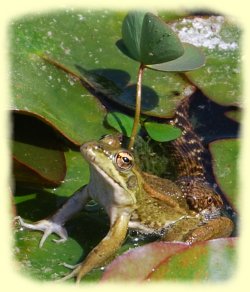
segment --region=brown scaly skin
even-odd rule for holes
[[[212,217],[213,212],[216,212],[223,207],[223,202],[220,197],[209,184],[206,177],[206,172],[204,164],[204,156],[207,150],[205,149],[199,136],[194,131],[191,123],[188,118],[189,116],[189,98],[186,98],[179,106],[176,111],[174,119],[170,123],[176,126],[182,130],[182,136],[171,142],[174,156],[178,163],[176,164],[178,176],[176,183],[181,189],[185,197],[190,208],[191,209],[197,212],[204,210]]]

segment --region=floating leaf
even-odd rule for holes
[[[160,117],[172,117],[178,102],[179,98],[184,98],[189,96],[194,93],[195,87],[186,83],[179,75],[172,73],[172,80],[164,73],[145,71],[144,77],[152,76],[152,82],[156,82],[153,86],[155,87],[160,86],[162,94],[160,96],[148,86],[142,85],[142,113],[145,115]],[[102,94],[114,101],[130,109],[134,109],[135,105],[136,88],[136,84],[125,86],[126,82],[122,87],[118,87],[110,78],[114,78],[116,74],[120,73],[115,70],[111,71],[99,70],[99,72],[96,70],[90,71],[83,68],[84,67],[77,66],[81,76],[81,79],[97,92]],[[167,87],[167,85],[163,82],[167,77],[170,83],[177,81],[176,82],[175,90]],[[156,78],[157,73],[158,74],[162,75],[161,78]],[[166,95],[163,95],[164,90]]]
[[[37,51],[37,46],[43,44],[37,43],[36,30],[35,26],[36,20],[31,24],[34,28],[33,32],[26,32],[30,41],[28,47],[26,43],[26,34],[19,30],[19,25],[25,25],[31,22],[27,20],[13,26],[12,31],[11,59],[12,63],[12,92],[13,96],[12,105],[13,110],[35,116],[49,124],[74,143],[78,145],[94,138],[98,138],[109,131],[103,127],[103,121],[106,111],[99,101],[90,94],[81,84],[77,79],[63,72],[54,66],[46,62],[36,55]],[[40,32],[49,29],[45,27],[37,29]],[[44,44],[44,51],[46,46]]]
[[[74,151],[69,149],[69,150],[65,152],[66,163],[67,167],[67,172],[63,182],[62,182],[60,186],[49,190],[48,188],[48,191],[59,196],[64,196],[68,197],[70,196],[77,190],[81,187],[85,185],[89,182],[89,166],[79,151]]]
[[[211,152],[213,160],[212,164],[215,177],[217,182],[221,189],[230,199],[234,206],[238,206],[239,202],[238,201],[239,194],[238,177],[238,165],[239,149],[240,143],[239,139],[224,139],[222,140],[215,141],[209,144],[209,148]]]
[[[197,244],[189,245],[183,243],[157,242],[151,243],[141,247],[130,250],[117,258],[107,267],[101,281],[126,281],[131,280],[141,282],[141,281],[166,280],[224,280],[231,277],[235,268],[235,247],[236,239],[232,238],[226,239],[218,239],[196,243]]]
[[[13,101],[12,108],[33,114],[41,118],[45,117],[47,122],[57,127],[60,131],[79,144],[86,140],[97,138],[106,133],[102,126],[102,120],[106,113],[100,104],[83,88],[73,79],[37,58],[33,59],[35,54],[45,54],[52,59],[78,75],[76,64],[96,74],[103,76],[111,81],[123,91],[127,91],[126,86],[136,83],[138,64],[125,56],[116,48],[115,43],[121,36],[121,23],[125,17],[125,13],[102,10],[103,11],[94,11],[74,10],[76,11],[58,12],[31,16],[13,20],[10,30],[11,38],[10,50],[12,61]],[[173,117],[176,108],[182,99],[186,97],[186,93],[193,93],[194,89],[187,80],[177,74],[151,71],[146,69],[143,79],[143,86],[149,90],[145,100],[154,94],[153,103],[143,109],[143,113],[159,117]],[[134,108],[134,96],[123,95],[110,97],[111,99],[128,108]],[[29,107],[28,101],[32,102],[33,108]],[[46,96],[45,100],[39,97]],[[147,101],[146,105],[151,102]],[[25,100],[26,104],[21,100]]]
[[[152,122],[145,122],[144,124],[145,128],[152,139],[159,142],[165,142],[173,140],[181,136],[182,132],[179,128],[173,126],[168,124],[163,124]]]
[[[51,235],[44,245],[43,248],[39,248],[38,245],[41,238],[41,233],[27,230],[20,231],[16,231],[16,241],[15,256],[18,261],[20,265],[21,271],[26,277],[29,276],[41,280],[55,280],[60,278],[67,274],[69,270],[61,264],[65,262],[75,264],[74,259],[79,259],[82,253],[82,248],[77,241],[70,238],[64,243],[57,244],[51,240],[54,239],[58,239],[55,235]]]
[[[171,72],[181,72],[194,70],[199,68],[205,64],[205,57],[201,50],[194,46],[190,44],[183,43],[184,50],[184,54],[180,57],[172,61],[167,62],[159,64],[147,65],[148,68],[153,69],[158,71]]]
[[[114,128],[119,132],[128,137],[130,137],[131,136],[134,120],[133,118],[121,113],[117,112],[111,112],[107,114],[106,119],[106,120],[110,126]],[[140,128],[140,126],[138,129],[139,132]]]
[[[241,72],[240,49],[240,43],[241,29],[234,23],[229,21],[223,16],[211,16],[209,17],[201,17],[183,18],[178,21],[172,22],[171,25],[172,29],[177,33],[182,42],[190,43],[200,48],[206,57],[206,66],[203,67],[197,70],[185,73],[192,83],[199,87],[203,93],[215,102],[222,105],[241,105]]]
[[[27,184],[30,186],[34,185],[47,186],[55,186],[61,183],[64,178],[66,170],[64,153],[63,152],[58,139],[50,128],[33,118],[23,117],[20,115],[16,115],[14,119],[15,123],[13,144],[14,172],[15,180],[19,182]]]
[[[234,238],[225,238],[221,239],[218,239],[196,243],[188,249],[182,251],[162,262],[157,268],[149,277],[151,281],[158,280],[192,280],[196,281],[199,280],[212,281],[216,282],[230,279],[234,273],[236,265],[236,244],[237,240]]]
[[[160,242],[156,242],[133,249],[129,251],[118,257],[106,268],[102,278],[102,282],[113,281],[140,281],[145,280],[152,271],[156,268],[158,264],[166,258],[177,253],[184,249],[184,250],[189,247],[185,244],[181,243],[172,244]]]

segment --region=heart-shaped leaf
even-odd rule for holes
[[[181,56],[184,52],[183,46],[180,41],[176,35],[169,26],[157,17],[151,13],[139,12],[129,12],[123,21],[122,30],[122,39],[128,51],[126,55],[130,54],[130,57],[144,64],[155,64],[170,61],[175,59]]]
[[[181,136],[182,132],[180,129],[169,124],[163,124],[152,122],[145,122],[144,125],[147,132],[152,139],[159,142],[165,142],[173,140]]]
[[[174,60],[167,62],[159,64],[147,65],[148,68],[153,69],[158,71],[173,72],[181,72],[194,70],[199,68],[205,64],[205,56],[200,49],[190,44],[184,43],[183,44],[184,50],[184,54],[180,57]]]

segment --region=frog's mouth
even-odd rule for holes
[[[105,155],[108,159],[112,159],[113,156],[112,153],[105,149],[99,144],[98,144],[95,142],[88,142],[84,144],[83,144],[80,149],[82,154],[87,161],[91,163],[95,164],[98,153],[100,155]]]

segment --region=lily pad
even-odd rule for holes
[[[145,115],[166,118],[173,117],[176,108],[178,104],[179,98],[184,98],[189,96],[195,92],[195,87],[190,84],[187,84],[185,80],[179,75],[171,72],[172,75],[167,76],[165,72],[154,72],[150,70],[145,70],[143,77],[143,80],[149,76],[152,77],[151,81],[152,87],[142,85],[142,108],[141,112]],[[136,84],[129,85],[125,86],[126,84],[121,87],[117,86],[112,80],[112,76],[109,72],[104,70],[96,71],[95,70],[89,71],[77,65],[77,67],[80,73],[79,77],[89,86],[106,97],[117,103],[130,109],[135,109]],[[162,83],[164,79],[165,81],[172,83],[176,82],[175,87],[171,89],[168,84]],[[153,89],[158,88],[160,90],[160,94]],[[112,70],[114,75],[116,74],[116,70]],[[164,97],[162,92],[166,92]],[[158,75],[158,78],[155,76]]]
[[[234,274],[236,263],[236,245],[237,239],[233,238],[227,238],[225,239],[217,239],[198,243],[169,258],[166,262],[159,266],[150,276],[150,280],[191,280],[211,281],[215,282],[229,280]]]
[[[89,166],[79,151],[75,151],[70,149],[69,150],[65,152],[66,163],[67,167],[67,172],[65,177],[63,181],[60,185],[61,186],[51,189],[47,189],[49,192],[58,195],[58,196],[67,197],[71,196],[73,193],[81,187],[85,185],[89,182]]]
[[[43,248],[38,248],[39,241],[41,238],[41,232],[32,232],[25,230],[16,230],[16,239],[15,256],[19,263],[20,270],[24,275],[32,277],[41,280],[55,280],[60,278],[67,274],[69,270],[63,266],[63,262],[75,264],[74,260],[80,258],[82,253],[82,248],[75,240],[71,239],[64,243],[58,244],[54,243],[51,239],[57,239],[57,237],[53,235],[45,244]]]
[[[67,138],[74,143],[78,145],[93,138],[98,138],[102,135],[108,132],[102,124],[106,111],[98,100],[97,100],[83,88],[79,81],[59,70],[56,67],[44,62],[41,58],[33,54],[29,54],[20,48],[16,48],[17,52],[13,53],[13,66],[12,77],[13,93],[14,97],[12,107],[13,110],[35,116],[49,124],[60,132]]]
[[[35,119],[26,117],[22,117],[22,115],[16,115],[14,119],[15,124],[14,133],[14,140],[12,146],[14,165],[13,163],[15,180],[20,183],[27,184],[30,186],[38,185],[43,186],[56,186],[60,184],[64,178],[66,171],[65,159],[61,144],[51,129]]]
[[[218,184],[224,193],[230,200],[234,206],[238,206],[239,202],[238,200],[239,196],[238,175],[238,161],[239,155],[240,139],[224,139],[222,140],[215,141],[209,144],[209,150],[211,151],[213,162],[212,164],[215,177]]]
[[[183,243],[157,242],[151,243],[141,247],[131,250],[115,259],[106,269],[102,279],[103,282],[112,281],[126,281],[131,280],[139,282],[143,281],[164,280],[224,280],[231,277],[235,268],[235,245],[236,241],[233,237],[228,239],[217,239],[198,243],[191,246]]]
[[[234,23],[222,16],[211,16],[209,17],[201,17],[183,18],[178,21],[171,23],[171,27],[178,35],[181,41],[192,44],[200,48],[206,57],[206,66],[203,67],[197,70],[185,73],[185,74],[191,82],[201,89],[203,93],[216,103],[227,106],[228,105],[241,105],[241,72],[240,49],[240,43],[241,29]]]
[[[106,268],[102,278],[102,282],[111,281],[140,281],[145,280],[150,272],[165,258],[175,254],[187,248],[187,245],[182,243],[173,244],[169,244],[161,242],[154,242],[134,249],[129,251],[118,257]]]
[[[12,36],[11,49],[12,63],[13,100],[13,109],[21,110],[38,116],[55,126],[64,134],[75,143],[81,143],[90,137],[88,130],[94,131],[91,138],[95,138],[105,132],[101,124],[105,111],[90,94],[67,75],[55,69],[34,56],[34,54],[46,54],[52,59],[63,65],[77,75],[78,71],[75,65],[97,72],[115,83],[123,92],[128,86],[128,94],[112,97],[113,100],[129,108],[134,108],[134,95],[130,96],[130,88],[135,86],[138,64],[124,56],[114,44],[121,38],[121,25],[126,13],[116,12],[104,10],[100,11],[69,10],[64,12],[55,12],[47,14],[25,17],[14,20],[10,30]],[[194,90],[187,81],[177,74],[156,72],[148,70],[144,73],[143,85],[150,90],[144,99],[146,100],[154,93],[153,103],[142,110],[148,114],[163,117],[171,117],[180,101],[189,93],[191,94]],[[26,101],[31,101],[35,108],[30,108]],[[117,70],[126,73],[117,75]],[[61,118],[65,115],[69,116],[69,123],[67,118]],[[93,124],[93,129],[89,128]]]

